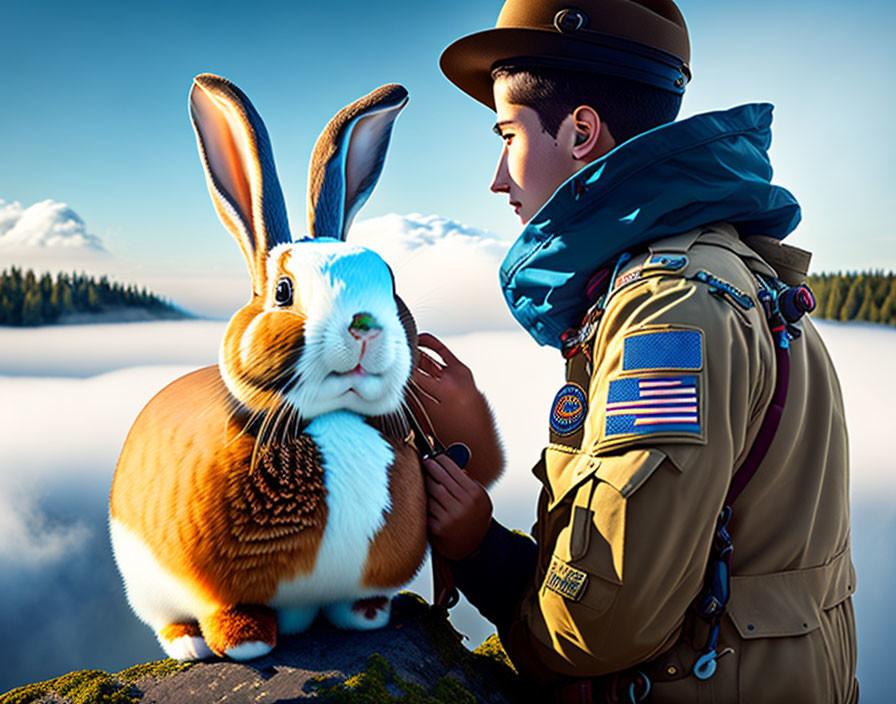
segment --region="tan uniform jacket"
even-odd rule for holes
[[[857,701],[855,629],[851,596],[856,586],[849,548],[847,437],[841,393],[832,363],[812,322],[804,318],[801,337],[792,343],[790,381],[783,418],[765,459],[736,503],[730,530],[734,546],[731,600],[723,621],[718,650],[732,648],[710,680],[700,681],[690,673],[706,637],[706,625],[687,613],[702,585],[716,521],[733,474],[755,438],[775,385],[774,345],[763,311],[756,303],[759,286],[752,272],[775,274],[768,264],[738,238],[733,226],[718,225],[660,241],[623,268],[592,343],[593,372],[582,352],[568,360],[567,381],[582,387],[584,422],[576,430],[575,401],[553,411],[566,409],[567,435],[551,430],[551,440],[534,472],[543,484],[534,533],[539,551],[538,570],[501,641],[523,674],[538,680],[596,676],[640,667],[654,680],[650,702],[848,702]],[[619,426],[619,392],[631,384],[663,387],[671,381],[696,388],[696,424],[692,411],[677,432],[652,430],[648,415],[643,425]],[[692,277],[702,269],[747,295],[753,304],[749,309]],[[685,347],[668,355],[651,349],[652,342],[680,339]]]

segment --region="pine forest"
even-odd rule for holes
[[[20,268],[13,267],[0,273],[0,325],[15,326],[35,326],[60,322],[78,314],[92,314],[141,309],[158,318],[183,318],[189,316],[171,303],[137,286],[110,282],[106,276],[97,279],[84,274],[59,273],[55,277],[49,273],[38,274],[31,270],[24,272]]]
[[[896,272],[867,271],[856,273],[836,273],[814,274],[807,277],[807,283],[815,295],[817,304],[813,317],[845,322],[860,321],[896,326]]]

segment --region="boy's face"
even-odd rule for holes
[[[575,145],[574,119],[570,114],[561,124],[555,139],[542,126],[535,109],[510,103],[507,98],[507,80],[502,77],[494,82],[493,89],[495,101],[497,121],[494,129],[504,142],[497,168],[490,189],[496,193],[508,193],[509,203],[525,225],[549,199],[560,185],[581,168],[585,164],[573,157],[572,152]]]

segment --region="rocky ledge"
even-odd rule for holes
[[[412,593],[400,593],[394,600],[390,625],[380,630],[368,632],[343,632],[318,622],[304,634],[283,637],[270,655],[243,664],[218,658],[189,664],[166,660],[136,666],[114,675],[100,671],[79,671],[51,680],[21,687],[0,696],[0,704],[190,704],[250,704],[288,704],[309,701],[339,703],[473,704],[477,702],[516,704],[526,700],[521,685],[495,636],[471,652],[443,614]]]

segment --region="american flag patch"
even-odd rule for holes
[[[680,433],[701,435],[700,403],[696,376],[650,376],[610,380],[605,415],[605,439],[628,435],[646,435],[664,433]]]

